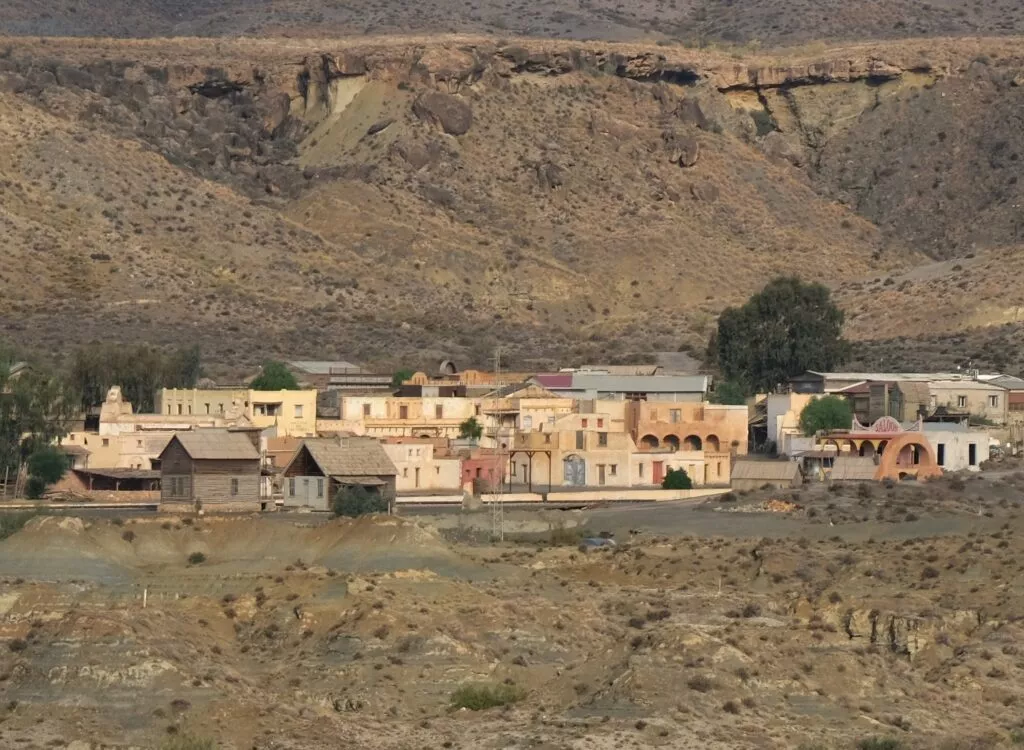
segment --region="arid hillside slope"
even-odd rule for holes
[[[889,39],[954,35],[975,36],[1024,32],[1024,9],[1013,0],[919,2],[915,0],[831,0],[813,3],[806,0],[644,0],[626,3],[609,0],[557,0],[543,3],[509,2],[502,0],[423,0],[357,0],[353,2],[306,0],[63,0],[38,4],[28,0],[0,0],[0,32],[18,35],[144,37],[165,36],[312,36],[327,37],[414,33],[448,34],[469,33],[589,40],[643,41],[676,40],[689,43],[798,44],[818,40]]]
[[[615,359],[703,344],[718,311],[782,272],[839,284],[888,279],[933,258],[1012,246],[1019,227],[1018,188],[1012,176],[1021,137],[1010,120],[1020,93],[1020,44],[996,39],[868,46],[750,59],[673,47],[466,40],[443,42],[420,39],[324,44],[308,40],[199,41],[12,40],[0,64],[0,172],[8,263],[0,274],[6,335],[24,346],[56,351],[99,336],[166,343],[198,340],[216,360],[248,364],[268,355],[335,353],[390,363],[448,355],[483,363],[499,341],[524,365],[576,358]],[[861,339],[899,335],[861,322],[850,330]],[[980,135],[986,109],[1007,113]],[[916,138],[929,122],[935,137]],[[921,183],[926,170],[940,186]],[[933,330],[926,320],[910,334]],[[857,303],[875,311],[873,296]]]

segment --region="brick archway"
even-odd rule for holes
[[[893,436],[889,441],[879,459],[879,465],[875,475],[876,480],[890,479],[897,480],[903,475],[912,475],[919,479],[941,476],[942,470],[938,465],[932,449],[924,436],[916,433],[902,433]],[[907,454],[918,456],[918,463],[906,463]]]

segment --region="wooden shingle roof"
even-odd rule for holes
[[[372,438],[356,437],[346,437],[339,439],[309,439],[304,441],[303,445],[324,474],[331,477],[367,477],[396,476],[397,470],[380,444]]]
[[[260,460],[260,455],[253,443],[246,434],[222,429],[201,429],[199,430],[176,432],[172,441],[176,439],[193,460]]]

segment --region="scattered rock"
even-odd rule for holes
[[[662,132],[662,138],[668,148],[670,155],[669,159],[670,163],[677,164],[684,167],[693,167],[699,159],[700,149],[699,141],[694,135],[671,130]]]
[[[797,167],[803,166],[806,161],[804,150],[798,141],[777,131],[773,131],[766,134],[760,141],[761,150],[769,159],[786,161]]]
[[[291,100],[288,94],[281,92],[273,97],[264,119],[265,130],[276,135],[282,127],[289,116],[291,105]]]
[[[537,172],[538,182],[541,188],[546,189],[552,189],[563,185],[565,173],[563,169],[554,163],[546,162],[537,166]]]
[[[717,186],[709,182],[694,183],[690,187],[690,191],[693,198],[700,201],[711,203],[717,201],[720,196],[720,191]]]
[[[394,123],[394,118],[387,118],[389,119],[382,120],[375,123],[369,127],[365,135],[371,136],[375,135],[387,129],[390,125]]]
[[[439,186],[431,185],[424,185],[421,189],[421,193],[424,198],[445,208],[450,208],[455,205],[457,198],[456,194],[450,190]]]
[[[56,81],[63,86],[74,86],[82,89],[93,90],[95,87],[95,80],[89,73],[83,70],[62,65],[56,68]]]
[[[464,135],[472,125],[472,111],[470,105],[461,99],[453,95],[440,92],[431,92],[418,97],[413,104],[413,112],[422,120],[440,127],[447,134],[458,136]]]

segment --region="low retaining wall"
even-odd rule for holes
[[[729,489],[713,489],[670,490],[658,489],[615,489],[552,493],[546,496],[549,503],[601,502],[663,502],[705,498],[725,494]],[[512,503],[539,503],[544,501],[544,496],[537,493],[507,493],[502,495],[487,494],[480,496],[483,503],[491,503],[499,500]]]

